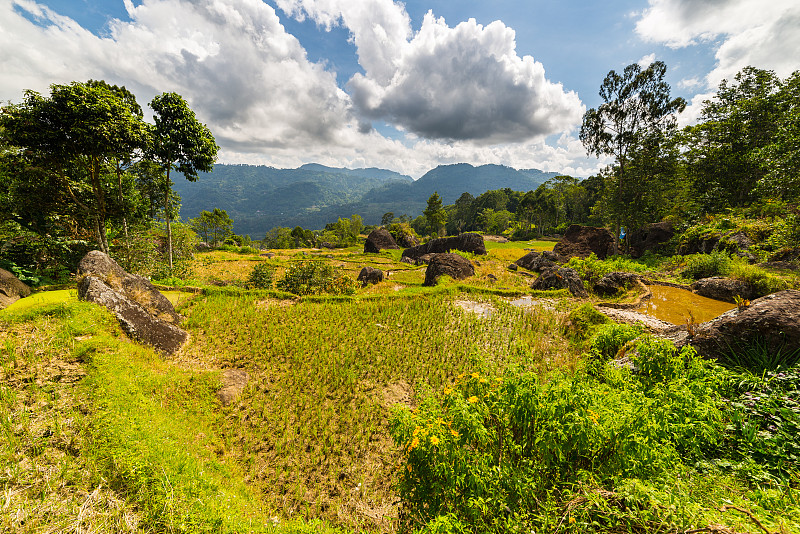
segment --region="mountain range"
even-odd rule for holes
[[[436,190],[445,204],[451,204],[465,192],[477,196],[488,190],[507,188],[517,191],[530,191],[560,173],[527,169],[519,170],[499,165],[474,166],[463,163],[436,167],[417,180],[393,171],[376,168],[354,169],[328,167],[317,164],[306,164],[296,169],[279,169],[265,166],[217,164],[211,173],[201,173],[197,182],[175,179],[174,189],[181,197],[181,214],[184,220],[198,216],[202,210],[224,209],[234,221],[234,231],[241,235],[247,234],[260,240],[268,230],[276,226],[321,229],[328,223],[356,213],[363,217],[365,224],[378,224],[385,212],[416,217],[422,213],[431,194]]]

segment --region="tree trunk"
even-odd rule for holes
[[[116,167],[118,182],[118,197],[120,204],[120,208],[122,216],[123,229],[126,254],[126,269],[131,270],[131,253],[130,240],[128,228],[127,219],[122,190],[122,174],[118,161]]]
[[[172,242],[171,225],[170,202],[171,183],[170,182],[170,165],[167,169],[166,177],[165,198],[165,216],[167,235],[167,247],[169,267],[170,274],[172,273],[173,267],[173,253]]]

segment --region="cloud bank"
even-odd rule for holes
[[[362,2],[343,0],[278,0],[278,7],[298,18],[309,17],[325,28],[341,23],[350,30],[358,50],[359,62],[365,72],[354,75],[348,83],[355,108],[366,119],[387,121],[421,137],[432,139],[471,141],[477,144],[489,144],[524,141],[562,132],[579,124],[585,109],[577,95],[546,79],[543,65],[529,56],[520,57],[516,52],[515,31],[498,20],[484,27],[471,19],[452,28],[430,11],[424,17],[420,30],[412,35],[409,18],[402,6],[389,0],[366,0]]]
[[[145,0],[138,4],[124,0],[130,20],[112,20],[99,36],[33,0],[0,0],[0,101],[19,101],[25,88],[47,93],[49,85],[93,78],[127,86],[144,106],[159,92],[179,92],[213,132],[221,148],[220,161],[258,163],[289,167],[312,161],[335,165],[387,167],[418,176],[441,162],[498,163],[587,175],[598,166],[572,137],[550,145],[544,142],[545,136],[558,136],[579,124],[584,109],[577,95],[546,79],[544,67],[529,56],[520,57],[515,50],[515,32],[499,21],[483,27],[471,19],[452,28],[429,12],[415,34],[403,5],[387,0],[340,1],[278,0],[278,7],[298,18],[308,17],[325,28],[340,24],[349,28],[363,72],[352,77],[343,89],[324,63],[310,61],[301,43],[282,26],[275,10],[260,0]],[[387,138],[370,127],[374,120],[386,121],[404,133],[399,140]]]
[[[715,68],[705,77],[708,89],[715,89],[723,79],[732,79],[735,74],[748,65],[760,68],[774,70],[780,77],[786,77],[798,68],[797,53],[800,48],[800,3],[795,0],[657,0],[651,0],[636,25],[636,32],[646,41],[661,43],[673,48],[681,48],[709,42],[718,42]]]

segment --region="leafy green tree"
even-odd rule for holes
[[[685,171],[694,195],[702,210],[717,212],[725,208],[749,205],[757,196],[756,186],[764,174],[759,159],[753,157],[755,151],[767,146],[778,128],[782,112],[779,95],[782,83],[774,72],[751,67],[747,67],[735,75],[733,82],[723,79],[714,98],[704,102],[700,124],[684,130],[683,137]]]
[[[394,213],[392,212],[387,212],[385,213],[384,213],[381,219],[381,225],[383,226],[387,226],[391,224],[393,222],[394,218]]]
[[[194,113],[180,95],[173,93],[164,93],[152,99],[150,106],[154,112],[155,125],[152,129],[152,141],[148,150],[150,158],[161,166],[164,171],[165,188],[164,209],[167,233],[167,251],[170,269],[173,265],[171,222],[174,216],[170,209],[170,194],[172,187],[170,173],[174,169],[182,173],[188,181],[197,181],[199,172],[210,172],[216,159],[218,147],[209,129],[197,120]]]
[[[291,229],[283,227],[274,227],[267,232],[263,241],[264,247],[271,249],[286,249],[293,248],[294,244],[294,241],[291,235]]]
[[[129,161],[135,151],[142,149],[147,141],[147,130],[133,96],[123,88],[117,88],[104,83],[91,81],[86,83],[74,82],[68,85],[51,85],[49,98],[32,91],[26,91],[22,104],[5,106],[0,117],[0,123],[6,144],[20,148],[27,167],[35,167],[41,179],[39,183],[51,186],[41,191],[68,195],[71,203],[91,222],[97,243],[104,252],[109,251],[105,225],[115,208],[114,182],[109,169],[117,167],[120,161]]]
[[[226,211],[215,207],[211,212],[203,210],[198,217],[189,221],[191,228],[202,237],[205,242],[212,246],[216,246],[232,234],[233,220]]]
[[[438,194],[438,192],[434,192],[429,198],[427,202],[427,206],[423,213],[426,221],[429,232],[432,236],[437,236],[441,235],[444,229],[447,218],[447,214],[443,207],[441,198]]]
[[[657,60],[644,70],[637,64],[628,65],[620,75],[613,70],[608,73],[601,86],[599,93],[604,102],[597,108],[592,108],[585,113],[579,137],[590,154],[612,156],[617,160],[610,176],[612,196],[607,205],[618,237],[621,226],[636,207],[624,202],[625,193],[629,191],[641,191],[656,184],[646,182],[646,176],[630,166],[633,159],[644,157],[640,152],[647,147],[648,158],[652,156],[654,148],[658,149],[668,136],[674,131],[676,124],[676,115],[685,109],[686,103],[682,98],[671,99],[669,86],[664,80],[666,65]]]
[[[800,71],[796,71],[786,81],[776,95],[776,99],[780,108],[780,115],[775,122],[775,129],[768,143],[764,146],[755,150],[752,157],[761,167],[763,174],[757,186],[759,193],[763,196],[780,198],[789,201],[800,201]]]

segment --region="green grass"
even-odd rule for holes
[[[244,283],[255,265],[273,266],[279,279],[289,263],[310,258],[291,251],[270,260],[221,252],[198,255],[194,277],[203,287],[199,293],[175,295],[192,340],[182,353],[169,359],[128,341],[107,312],[76,300],[74,290],[35,294],[0,314],[0,532],[86,531],[109,532],[338,532],[457,531],[510,531],[520,525],[525,532],[677,532],[719,524],[733,531],[757,531],[750,517],[735,510],[718,511],[725,502],[749,511],[773,532],[791,532],[800,529],[800,470],[788,454],[797,425],[795,391],[770,392],[755,408],[728,391],[739,374],[709,370],[668,355],[655,341],[629,348],[630,328],[607,324],[588,303],[579,303],[564,291],[531,292],[531,278],[505,269],[535,243],[487,243],[488,256],[475,257],[477,276],[459,282],[445,278],[436,287],[422,287],[423,269],[399,263],[399,250],[368,256],[355,249],[320,254],[353,276],[365,264],[393,271],[388,281],[342,296],[317,295],[299,298],[276,290],[207,285],[214,279]],[[466,448],[448,449],[484,495],[460,489],[449,496],[472,495],[468,511],[423,518],[434,507],[434,497],[416,502],[428,481],[405,478],[409,467],[440,482],[452,465],[435,454],[444,434],[427,434],[412,462],[408,451],[416,425],[443,430],[454,410],[462,415],[455,433],[476,437]],[[240,398],[224,408],[216,398],[222,369],[244,368],[251,377]],[[586,261],[580,266],[596,276],[607,269],[645,271],[646,264],[617,258],[610,262]],[[513,462],[515,439],[524,435],[540,441],[526,469]],[[627,350],[641,374],[626,374],[605,361]],[[766,414],[785,421],[778,432],[753,422]],[[403,412],[411,425],[392,438],[390,422]],[[533,305],[526,310],[509,305],[509,299],[530,295]],[[504,498],[525,494],[527,515]],[[443,399],[456,390],[462,400],[443,411]],[[499,376],[503,387],[475,393]],[[603,353],[588,364],[580,351]],[[514,425],[534,425],[517,436]],[[759,432],[771,432],[769,440],[758,440]]]

